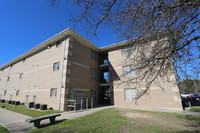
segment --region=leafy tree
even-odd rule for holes
[[[191,77],[194,73],[198,74],[200,70],[198,70],[191,74],[192,68],[194,66],[200,66],[200,42],[199,44],[200,36],[199,37],[200,29],[200,8],[200,0],[74,0],[70,1],[66,1],[71,5],[72,4],[82,10],[77,14],[73,16],[71,20],[76,24],[84,22],[88,32],[95,36],[99,28],[103,28],[105,26],[112,26],[114,32],[118,33],[120,38],[127,40],[129,53],[135,55],[133,56],[128,55],[126,60],[124,63],[133,65],[133,69],[130,69],[138,75],[125,82],[143,83],[146,87],[146,89],[139,92],[136,99],[140,98],[143,94],[147,93],[151,85],[158,77],[162,77],[168,73],[169,71],[176,70],[178,77],[184,78]],[[52,6],[58,5],[61,0],[49,0]],[[158,40],[151,43],[147,43],[153,40]]]
[[[190,80],[188,79],[183,81],[179,83],[178,84],[180,88],[181,92],[182,93],[189,93],[200,92],[200,80]]]

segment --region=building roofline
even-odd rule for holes
[[[68,37],[66,36],[71,36],[73,37],[84,45],[91,48],[96,50],[99,51],[100,51],[100,48],[95,45],[71,29],[69,28],[66,29],[60,32],[52,37],[48,39],[36,46],[24,53],[20,55],[14,59],[8,62],[1,66],[0,65],[0,70],[8,67],[11,65],[20,61],[23,60],[23,59],[33,55],[39,51],[40,50],[60,40],[61,39]]]
[[[157,39],[156,34],[150,35],[145,36],[141,38],[132,39],[116,43],[100,48],[95,45],[91,42],[86,39],[71,29],[69,28],[66,29],[60,32],[52,37],[48,39],[31,49],[17,57],[16,58],[1,66],[0,65],[0,70],[10,66],[11,65],[20,61],[35,54],[36,53],[40,50],[60,40],[61,39],[68,37],[66,36],[71,36],[75,39],[77,40],[82,44],[99,52],[101,51],[102,52],[110,50],[116,48],[121,47],[129,43],[137,43],[141,41],[141,40],[150,41]],[[166,33],[162,33],[160,37],[166,36]]]
[[[145,35],[145,36],[140,37],[132,39],[127,40],[120,42],[115,43],[101,48],[99,49],[103,52],[104,51],[106,51],[116,48],[122,47],[128,44],[143,43],[149,42],[152,41],[166,37],[170,38],[170,37],[167,31],[165,33],[164,31],[162,32],[154,33]]]
[[[109,45],[104,47],[100,48],[101,51],[107,51],[114,48],[121,47],[125,45],[131,41],[132,40],[133,40],[132,38],[131,40],[127,40],[120,42]]]

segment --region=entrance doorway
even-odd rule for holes
[[[99,95],[100,101],[99,99],[100,104],[104,104],[109,105],[110,103],[110,91],[109,87],[101,87],[99,93],[100,91]]]

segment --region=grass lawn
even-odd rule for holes
[[[63,121],[63,122],[47,127],[42,128],[32,131],[28,132],[31,133],[86,133],[200,133],[200,116],[186,115],[179,114],[173,113],[168,113],[148,111],[129,110],[125,109],[119,109],[109,108],[111,109],[106,109],[86,116],[76,119]]]
[[[5,128],[4,127],[0,125],[0,133],[10,133],[10,131]]]
[[[200,106],[194,106],[193,108],[192,106],[190,110],[194,112],[200,112]]]
[[[66,120],[51,126],[45,127],[28,132],[31,133],[200,133],[200,116],[191,115],[187,115],[172,113],[159,112],[134,110],[122,109],[109,108],[83,117],[71,120]],[[19,105],[21,106],[14,106],[0,103],[0,107],[5,106],[4,108],[10,110],[33,117],[52,113],[59,112],[54,110],[46,111],[41,111],[29,109],[26,109],[25,106]],[[6,133],[6,131],[2,131],[2,127],[0,127],[0,132]]]
[[[4,110],[5,109],[16,112],[22,114],[33,117],[35,117],[39,116],[53,113],[57,113],[61,111],[50,110],[44,111],[43,111],[31,109],[27,109],[25,105],[18,105],[16,106],[10,105],[6,103],[0,103],[0,107],[4,106]]]
[[[58,124],[40,129],[35,130],[30,132],[31,133],[116,133],[122,128],[129,124],[129,121],[126,120],[126,118],[121,116],[119,111],[115,109],[105,109],[105,110],[94,113],[77,119],[71,120],[67,120]]]

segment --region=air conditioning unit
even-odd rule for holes
[[[38,103],[34,105],[34,109],[39,109],[40,107],[40,103],[39,105]]]
[[[28,102],[26,107],[29,108],[33,108],[34,106],[34,102]]]
[[[47,110],[47,105],[45,104],[41,104],[40,106],[40,110]]]

